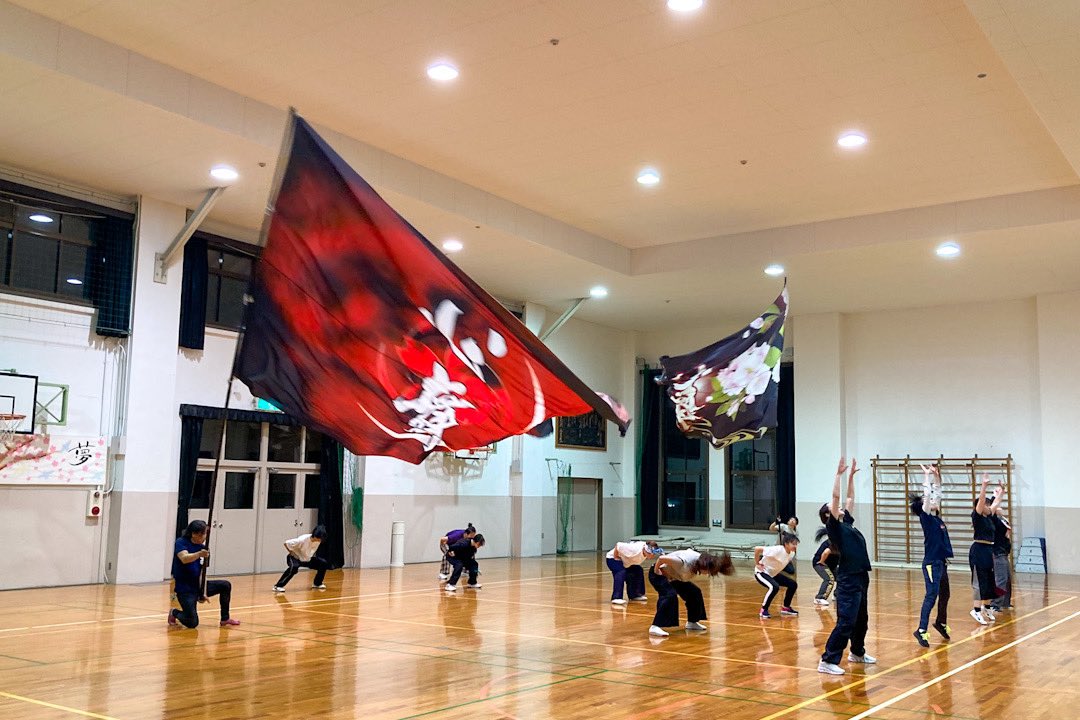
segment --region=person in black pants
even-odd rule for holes
[[[991,604],[992,609],[996,612],[1004,611],[1012,609],[1011,598],[1011,526],[1005,518],[1000,499],[1004,493],[1004,486],[999,486],[992,505],[996,510],[991,517],[995,530],[993,550],[993,559],[995,583],[998,596]]]
[[[284,546],[287,551],[286,561],[288,566],[273,588],[275,592],[285,592],[285,588],[288,583],[299,571],[302,566],[314,569],[316,573],[312,586],[312,590],[325,590],[326,586],[323,582],[326,573],[331,564],[323,558],[316,555],[321,543],[327,537],[327,531],[323,525],[317,525],[311,533],[302,535],[284,542]]]
[[[997,620],[990,604],[997,596],[997,591],[994,574],[993,549],[995,533],[992,515],[997,512],[1001,502],[1003,493],[994,499],[991,505],[986,504],[986,491],[990,481],[990,476],[983,474],[980,492],[975,508],[971,514],[974,535],[973,542],[969,550],[969,564],[971,571],[973,594],[973,608],[970,612],[971,617],[982,626]]]
[[[844,650],[850,641],[849,662],[869,664],[876,663],[876,659],[865,652],[865,641],[868,625],[868,592],[871,567],[863,535],[854,525],[854,519],[851,513],[855,504],[854,479],[857,467],[854,457],[849,469],[841,457],[835,478],[831,503],[822,506],[819,512],[820,519],[825,524],[829,540],[839,553],[837,569],[836,600],[837,622],[828,639],[818,667],[818,672],[841,676],[845,672],[839,665]],[[840,508],[841,484],[844,473],[848,471],[847,496],[843,515]]]
[[[182,609],[171,609],[167,619],[170,626],[182,625],[192,629],[199,625],[197,602],[208,602],[209,597],[219,596],[220,612],[220,626],[224,627],[240,625],[240,621],[230,618],[231,583],[226,580],[207,580],[205,596],[201,591],[200,580],[203,560],[210,557],[205,545],[207,526],[205,521],[195,520],[190,523],[175,542],[172,566],[172,575],[175,582],[175,592]]]
[[[481,589],[481,584],[477,582],[478,566],[475,557],[476,551],[486,543],[483,534],[477,534],[470,539],[461,541],[449,546],[446,556],[453,568],[453,572],[444,588],[448,593],[457,591],[457,584],[464,569],[468,570],[469,580],[466,587],[472,589]]]
[[[919,518],[924,536],[924,555],[921,565],[925,588],[925,594],[921,609],[919,626],[913,634],[922,647],[929,647],[928,625],[930,614],[936,602],[937,614],[933,626],[946,640],[950,640],[950,629],[947,623],[947,608],[950,597],[950,588],[947,570],[948,559],[954,556],[947,527],[941,516],[940,508],[941,492],[941,479],[937,466],[922,466],[924,474],[924,495],[912,494],[910,498],[911,512]]]
[[[707,627],[700,621],[707,619],[702,591],[691,580],[694,576],[703,574],[711,577],[719,574],[728,575],[733,574],[733,564],[727,551],[718,556],[705,552],[700,553],[691,549],[685,549],[661,555],[650,569],[648,577],[658,596],[654,618],[649,630],[650,636],[665,637],[670,634],[662,628],[677,626],[679,619],[679,597],[686,603],[688,621],[684,626],[686,630],[706,631]]]
[[[839,558],[839,554],[835,552],[827,538],[827,529],[823,526],[815,534],[815,538],[820,544],[812,559],[812,566],[822,581],[813,603],[819,608],[830,606],[829,598],[835,586],[835,576],[836,568]]]

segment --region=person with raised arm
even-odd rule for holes
[[[1005,512],[1001,507],[1001,499],[1005,493],[1005,485],[999,485],[994,498],[996,509],[992,517],[995,528],[995,533],[993,550],[995,583],[997,596],[991,606],[995,612],[1012,610],[1011,555],[1011,526],[1005,516]]]
[[[941,478],[937,466],[920,466],[924,472],[923,494],[913,493],[910,497],[910,510],[919,519],[924,537],[924,555],[921,565],[925,588],[925,593],[921,609],[919,626],[913,634],[921,647],[929,647],[928,624],[931,611],[936,603],[938,612],[933,626],[946,640],[950,640],[950,629],[947,623],[947,608],[950,595],[950,588],[947,570],[948,562],[954,555],[947,527],[941,516]]]
[[[969,562],[973,592],[973,608],[970,612],[971,617],[982,626],[997,619],[990,605],[997,595],[994,574],[993,550],[995,533],[992,517],[1000,505],[1002,498],[997,496],[989,505],[986,501],[986,491],[990,481],[989,475],[983,474],[979,495],[974,509],[971,514],[973,529],[973,541],[969,551]]]
[[[844,650],[850,642],[849,663],[876,664],[876,659],[866,653],[865,642],[868,626],[868,597],[870,565],[865,538],[855,526],[853,513],[855,502],[854,478],[858,469],[854,457],[849,468],[841,456],[837,469],[831,501],[819,508],[820,521],[825,525],[830,542],[840,555],[837,566],[835,591],[837,622],[828,639],[818,666],[818,672],[835,675],[845,674],[845,670],[839,666]],[[847,472],[847,499],[841,512],[841,485]]]

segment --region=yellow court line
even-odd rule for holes
[[[113,717],[51,703],[9,693],[0,691],[0,697],[8,698],[75,714],[85,717],[94,718],[100,720],[118,720]]]
[[[979,663],[1011,648],[1029,639],[1080,616],[1080,611],[1041,628],[1013,641],[944,674],[913,688],[848,719],[851,720],[863,720],[873,713],[888,707],[922,690],[940,682]]]
[[[326,615],[382,622],[405,624],[428,627],[457,629],[482,633],[494,633],[517,638],[538,639],[561,643],[570,643],[654,653],[760,666],[780,668],[799,671],[810,671],[810,668],[773,663],[768,663],[703,654],[658,649],[647,647],[620,645],[567,638],[519,633],[488,628],[480,629],[469,627],[361,615],[354,615],[301,608],[294,608],[296,612]]]
[[[992,628],[986,631],[943,646],[936,650],[924,653],[877,673],[866,675],[860,679],[837,688],[762,718],[759,720],[774,720],[848,690],[901,669],[910,665],[974,639],[984,637],[992,632],[1063,604],[1075,599],[1073,596],[1003,623],[998,623]]]

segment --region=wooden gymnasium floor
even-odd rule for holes
[[[596,555],[481,560],[483,589],[450,595],[436,589],[434,564],[412,565],[402,569],[331,572],[324,592],[309,591],[310,571],[302,571],[283,596],[271,593],[272,575],[233,578],[233,615],[244,624],[228,630],[217,627],[217,604],[200,606],[204,624],[196,630],[167,629],[168,585],[73,587],[0,592],[0,717],[6,720],[91,718],[127,720],[168,719],[287,718],[714,718],[768,720],[779,718],[1074,718],[1080,693],[1080,578],[1020,576],[1015,613],[1006,614],[992,627],[980,628],[970,619],[964,569],[953,568],[952,643],[945,644],[932,632],[932,648],[922,651],[911,636],[922,595],[922,579],[914,572],[883,568],[873,573],[869,651],[880,663],[836,678],[816,673],[817,658],[834,617],[833,610],[816,611],[811,603],[816,577],[805,563],[800,567],[799,619],[757,620],[761,591],[744,563],[734,577],[704,582],[711,628],[704,636],[679,630],[663,640],[646,636],[655,600],[619,608],[608,604],[610,576]]]

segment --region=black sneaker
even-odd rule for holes
[[[949,626],[943,623],[935,622],[932,626],[935,630],[941,634],[945,640],[950,640]]]
[[[928,638],[928,632],[924,630],[917,629],[913,634],[916,639],[921,646],[925,648],[929,648],[930,646]]]

